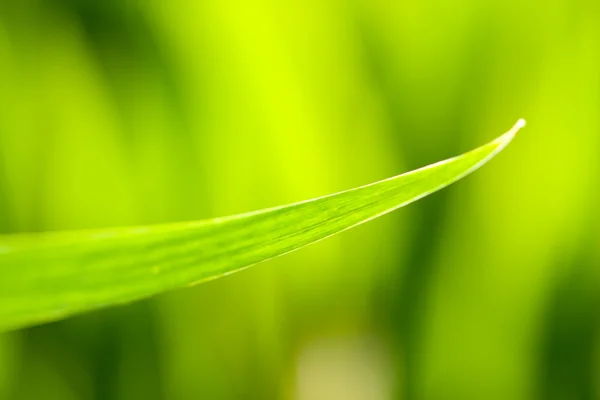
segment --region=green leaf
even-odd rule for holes
[[[172,289],[208,281],[240,270],[257,263],[295,250],[385,214],[445,187],[480,167],[504,148],[525,123],[520,120],[510,131],[493,141],[465,154],[401,175],[364,186],[304,202],[228,217],[204,221],[128,228],[0,236],[0,329],[5,330],[60,319],[73,314],[143,298]]]

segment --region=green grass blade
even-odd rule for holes
[[[234,216],[205,221],[141,227],[70,232],[0,236],[0,331],[59,319],[80,312],[128,302],[172,289],[221,277],[260,262],[295,250],[375,218],[417,200],[458,180],[483,165],[507,145],[524,122],[520,120],[510,131],[493,141],[465,154],[395,177],[335,194],[295,204]]]

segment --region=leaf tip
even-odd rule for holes
[[[514,129],[518,130],[526,126],[526,120],[522,118],[520,118],[516,123]]]
[[[511,140],[520,130],[520,129],[526,126],[526,120],[522,118],[520,118],[511,129],[507,132],[505,136],[509,136]]]
[[[520,118],[510,130],[498,138],[496,140],[498,144],[500,149],[502,149],[508,145],[519,131],[522,128],[526,126],[526,119]]]

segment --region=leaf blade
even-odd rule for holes
[[[288,253],[383,215],[443,188],[469,174],[487,162],[508,145],[524,122],[520,120],[510,131],[491,142],[465,154],[378,182],[330,195],[294,204],[228,217],[204,221],[143,227],[22,235],[0,236],[0,330],[17,328],[37,323],[55,320],[80,312],[133,301],[172,289],[214,279],[246,268],[257,263]]]

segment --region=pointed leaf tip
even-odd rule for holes
[[[0,331],[56,320],[82,312],[130,302],[173,289],[225,276],[255,264],[290,252],[381,216],[446,187],[479,168],[507,146],[526,121],[520,119],[510,130],[493,141],[461,155],[397,176],[356,188],[306,201],[240,215],[209,220],[140,227],[47,233],[34,235],[0,235]]]

